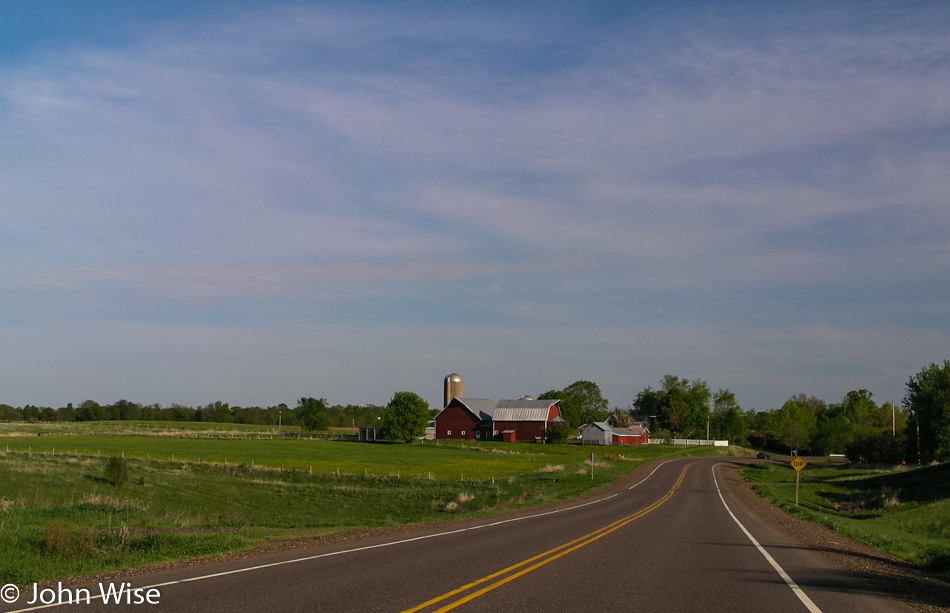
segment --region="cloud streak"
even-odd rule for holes
[[[722,5],[684,14],[660,9],[617,16],[510,9],[492,15],[438,6],[401,11],[298,5],[231,11],[222,20],[198,13],[126,24],[123,42],[67,42],[0,67],[0,211],[0,285],[10,298],[0,312],[8,321],[58,329],[69,347],[92,320],[120,345],[133,334],[127,326],[201,325],[202,334],[241,324],[261,346],[284,336],[286,317],[298,325],[373,326],[376,339],[348,343],[352,369],[384,372],[392,359],[407,366],[403,388],[437,386],[445,370],[492,376],[501,390],[527,380],[570,379],[536,387],[560,387],[581,376],[604,382],[608,396],[620,405],[666,372],[712,379],[762,409],[802,390],[836,399],[853,387],[881,387],[894,397],[917,363],[946,358],[920,335],[947,338],[947,287],[950,105],[948,18],[936,3],[896,12],[886,4],[756,8]],[[66,382],[76,380],[65,364],[53,400],[34,397],[39,382],[24,377],[7,402],[75,402]],[[224,352],[207,356],[206,393],[223,398],[234,381]],[[408,323],[456,326],[455,348],[434,350],[433,330],[386,335]],[[896,344],[894,363],[867,361],[867,332],[877,325],[890,331],[875,342]],[[692,346],[689,340],[705,329],[720,343],[737,345],[727,360]],[[308,395],[344,396],[355,386],[337,371]],[[828,375],[808,374],[809,351],[830,356]],[[603,361],[574,348],[610,346]],[[809,347],[794,342],[804,335],[824,340]],[[494,358],[476,339],[495,339]],[[519,373],[514,355],[536,364]],[[510,366],[499,371],[481,366],[484,359]],[[763,345],[782,359],[762,362]],[[649,342],[617,332],[638,329]],[[789,376],[806,389],[787,390]]]

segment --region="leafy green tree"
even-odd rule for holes
[[[73,407],[72,403],[68,403],[66,407],[62,407],[57,410],[57,415],[56,420],[62,422],[72,422],[76,421],[76,412]]]
[[[311,397],[299,398],[296,409],[293,412],[302,430],[308,431],[327,430],[330,426],[330,420],[327,414],[327,406],[326,399],[316,399]]]
[[[675,436],[689,437],[700,435],[705,436],[707,424],[710,417],[709,408],[711,395],[707,383],[700,379],[692,380],[669,374],[661,379],[659,391],[648,387],[638,394],[633,404],[636,413],[655,417],[654,429],[670,429]]]
[[[406,391],[396,392],[388,404],[381,420],[381,425],[385,438],[402,441],[407,443],[424,435],[429,421],[429,407],[427,402],[415,393]]]
[[[220,401],[216,401],[209,404],[204,408],[207,412],[208,421],[218,423],[229,423],[233,422],[233,415],[228,403]]]
[[[792,398],[784,404],[782,408],[769,414],[768,427],[769,434],[777,441],[793,450],[801,450],[808,447],[817,428],[817,415],[806,400],[796,400]]]
[[[101,421],[106,419],[106,412],[104,408],[96,402],[92,400],[87,400],[81,403],[77,411],[77,421]]]
[[[823,416],[818,419],[816,430],[811,446],[811,451],[817,455],[826,455],[834,453],[840,454],[845,453],[855,437],[855,429],[852,423],[844,414],[840,412],[836,414]]]
[[[712,412],[711,421],[711,432],[714,437],[721,440],[727,440],[734,444],[744,444],[748,442],[749,434],[749,429],[743,414],[739,407],[730,407],[724,410]]]
[[[0,404],[0,421],[21,421],[23,418],[22,414],[15,408],[10,405],[4,404]]]
[[[602,395],[599,387],[596,383],[586,380],[578,380],[561,390],[552,390],[539,395],[537,399],[560,399],[559,407],[562,416],[574,429],[582,424],[607,419],[609,402]]]
[[[640,415],[645,415],[649,417],[658,416],[663,393],[653,389],[650,385],[640,392],[639,392],[633,402],[634,412]],[[654,424],[655,427],[660,427],[660,424]]]
[[[703,379],[696,379],[691,381],[686,378],[682,378],[671,374],[665,374],[661,380],[661,389],[667,393],[671,393],[675,391],[679,391],[691,397],[695,406],[708,409],[710,401],[711,395],[708,385]]]
[[[942,366],[932,363],[911,377],[907,383],[903,404],[911,414],[908,423],[908,438],[910,450],[916,451],[919,437],[919,460],[925,462],[937,461],[941,462],[950,459],[950,360],[945,360]]]
[[[711,423],[711,435],[718,439],[728,440],[735,444],[745,444],[748,440],[749,428],[741,408],[737,403],[734,393],[728,390],[720,389],[713,396],[713,411],[710,419]]]
[[[106,419],[115,420],[136,420],[141,418],[142,412],[142,407],[138,404],[125,399],[121,399],[113,404],[103,407],[106,413]]]

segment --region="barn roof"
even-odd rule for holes
[[[633,426],[626,428],[613,428],[613,434],[621,436],[634,436],[639,437],[643,435],[646,430],[644,428],[637,426]]]
[[[523,399],[515,400],[484,399],[472,398],[453,398],[453,402],[458,402],[478,418],[484,421],[547,421],[550,407],[557,404],[560,400],[527,400]]]

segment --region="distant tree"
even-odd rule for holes
[[[942,366],[932,363],[911,377],[906,385],[906,393],[902,403],[910,413],[908,424],[908,435],[909,449],[916,453],[919,430],[919,459],[925,462],[950,460],[950,360],[945,360]]]
[[[769,414],[768,429],[770,435],[777,441],[793,450],[801,450],[808,447],[817,428],[817,415],[811,407],[809,402],[800,398],[797,401],[794,397],[784,404],[782,408]]]
[[[708,409],[710,401],[711,395],[708,385],[703,379],[696,379],[690,382],[687,378],[683,378],[669,374],[665,374],[661,380],[661,388],[664,392],[669,393],[679,391],[691,397],[695,405],[699,407]]]
[[[721,440],[727,440],[734,444],[747,444],[749,437],[749,429],[744,416],[740,408],[736,407],[729,407],[728,409],[713,412],[711,418],[711,428],[712,436]]]
[[[57,414],[56,419],[61,422],[72,422],[76,421],[76,412],[73,407],[72,403],[68,403],[66,407],[62,407],[57,410]]]
[[[633,404],[636,413],[656,417],[654,428],[670,429],[675,436],[693,436],[701,433],[704,437],[709,417],[709,407],[711,396],[707,383],[701,379],[691,380],[668,374],[662,377],[659,390],[648,387],[638,394]]]
[[[86,400],[81,403],[77,411],[77,421],[101,421],[106,419],[106,412],[104,408],[96,402],[92,400]]]
[[[552,390],[539,395],[537,399],[560,399],[559,406],[562,418],[575,428],[585,423],[604,420],[607,416],[609,403],[602,395],[599,387],[595,382],[584,380],[578,380],[562,390]]]
[[[327,406],[326,399],[315,399],[311,397],[300,398],[294,413],[298,421],[301,428],[305,431],[327,430],[330,426],[330,420],[327,414]]]
[[[121,399],[113,404],[103,407],[106,413],[106,419],[115,420],[137,420],[141,418],[142,412],[142,406],[129,400]]]
[[[824,416],[818,419],[816,430],[811,446],[811,451],[817,455],[840,454],[845,453],[855,437],[855,429],[853,423],[841,412],[835,414]]]
[[[208,421],[219,423],[233,423],[233,415],[230,407],[228,403],[220,401],[215,401],[215,402],[208,404],[205,408],[207,412]]]
[[[662,400],[663,392],[658,392],[648,385],[645,389],[638,393],[633,403],[634,410],[636,414],[651,417],[658,416],[660,407]],[[660,426],[654,423],[654,426],[658,427]]]
[[[731,441],[732,444],[744,444],[748,442],[749,428],[741,408],[737,403],[734,393],[726,389],[719,389],[713,396],[713,409],[710,419],[710,427],[711,435],[718,439]]]
[[[385,437],[394,440],[402,441],[407,443],[424,435],[429,421],[429,406],[427,402],[415,393],[406,391],[395,392],[382,415],[381,426]]]
[[[633,425],[633,418],[629,411],[624,410],[618,407],[613,410],[610,415],[617,427],[626,428]]]
[[[0,421],[21,421],[23,417],[20,411],[10,405],[4,404],[0,404]]]

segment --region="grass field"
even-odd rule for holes
[[[912,470],[874,470],[855,468],[836,462],[810,462],[801,475],[799,506],[795,508],[795,471],[786,464],[774,462],[752,466],[742,471],[743,477],[752,483],[759,494],[791,514],[826,526],[843,535],[946,576],[950,576],[950,464]]]
[[[577,445],[493,444],[426,442],[409,445],[244,437],[217,439],[185,431],[180,437],[70,434],[66,432],[0,438],[0,552],[0,583],[30,583],[251,548],[275,539],[314,537],[361,527],[425,523],[502,512],[575,496],[610,482],[651,458],[724,453],[722,448],[675,448],[668,446],[597,449],[591,479],[590,448]],[[130,474],[124,486],[112,486],[103,475],[108,458],[124,456]]]
[[[0,438],[56,435],[61,436],[116,436],[129,435],[167,437],[196,436],[208,438],[248,437],[253,438],[278,438],[278,425],[260,425],[202,422],[154,421],[87,421],[85,422],[10,422],[0,423]],[[299,427],[283,425],[279,433],[292,434],[300,432]],[[353,431],[349,428],[337,430]]]

